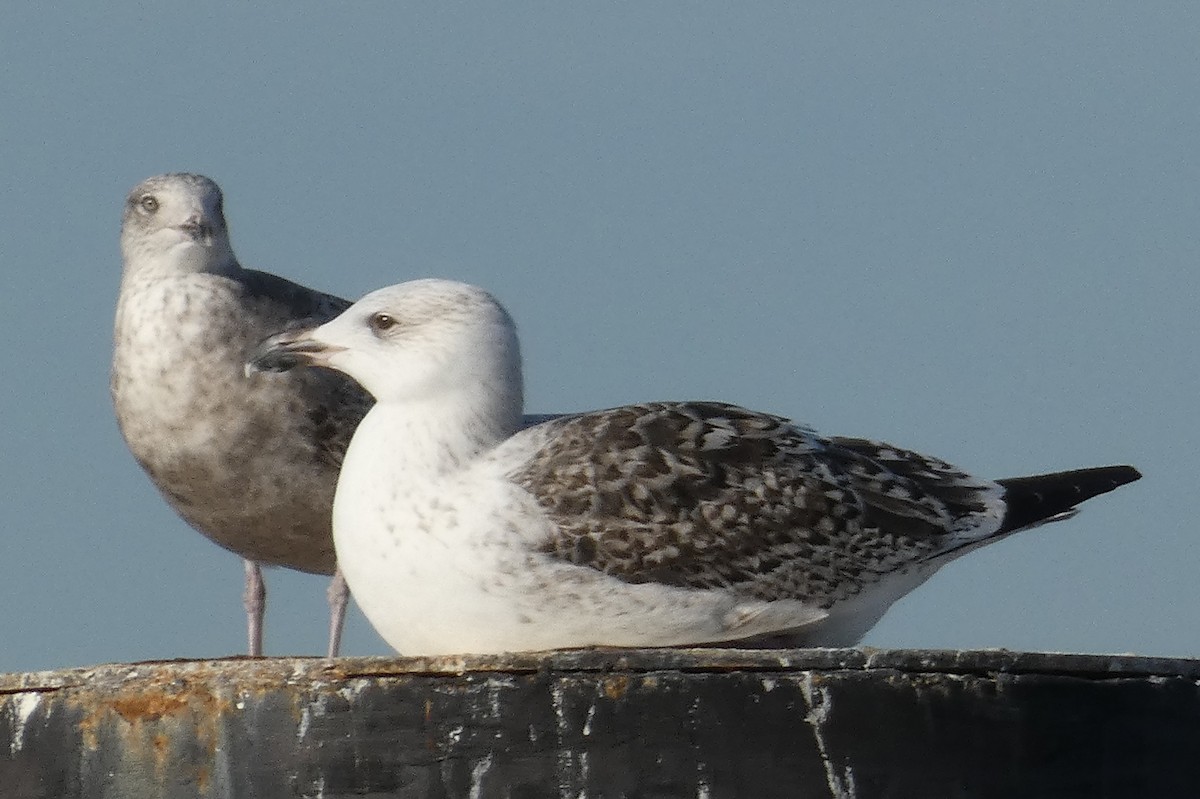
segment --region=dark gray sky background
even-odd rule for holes
[[[111,326],[120,268],[117,240],[122,198],[142,178],[165,171],[201,171],[222,185],[235,247],[243,263],[350,297],[412,277],[441,276],[481,283],[505,301],[522,329],[530,411],[568,411],[653,399],[719,399],[790,416],[828,433],[880,437],[993,477],[1127,461],[1143,469],[1144,481],[1090,503],[1076,520],[1020,535],[954,563],[894,609],[865,641],[874,646],[983,647],[1200,656],[1198,445],[1200,8],[1188,3],[837,4],[812,11],[801,4],[222,3],[145,5],[13,4],[0,23],[0,241],[4,443],[0,451],[0,672],[155,658],[220,656],[244,651],[240,562],[186,527],[162,501],[120,442],[108,397]],[[325,639],[324,579],[270,571],[267,652],[318,654]],[[348,655],[388,652],[357,614],[346,639]]]

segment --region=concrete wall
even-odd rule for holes
[[[761,797],[1200,797],[1200,661],[1022,653],[841,650],[737,651],[676,650],[587,652],[452,659],[287,659],[160,662],[0,676],[0,798],[189,797]]]

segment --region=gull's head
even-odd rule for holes
[[[320,366],[343,372],[363,386],[380,403],[446,399],[473,394],[515,403],[519,413],[521,386],[519,346],[514,323],[505,309],[487,291],[471,285],[440,279],[422,279],[395,285],[369,293],[329,323],[315,328],[285,332],[269,338],[251,355],[247,371],[284,371],[299,366]]]
[[[183,173],[171,173],[148,178],[132,189],[126,199],[123,213],[121,242],[126,268],[150,258],[157,264],[167,263],[183,271],[221,272],[236,268],[223,213],[223,195],[216,183],[205,176]]]

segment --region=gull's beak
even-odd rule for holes
[[[194,241],[208,244],[211,240],[213,232],[213,227],[209,221],[205,219],[202,213],[197,212],[189,215],[185,221],[177,228]]]
[[[248,358],[244,368],[246,376],[259,372],[284,372],[300,366],[328,366],[328,357],[346,348],[322,343],[311,336],[317,328],[307,328],[280,333],[268,338],[253,351]]]

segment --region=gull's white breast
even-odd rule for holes
[[[400,451],[388,446],[383,413],[378,406],[367,415],[347,453],[334,505],[334,537],[339,563],[361,608],[381,636],[401,654],[424,655],[533,650],[595,646],[665,646],[722,641],[777,631],[793,622],[797,627],[824,617],[824,612],[789,599],[770,603],[738,597],[722,589],[690,589],[651,583],[632,584],[592,568],[573,565],[538,551],[538,544],[555,533],[533,497],[506,477],[528,434],[521,433],[495,451],[448,475],[395,474],[387,465]]]

